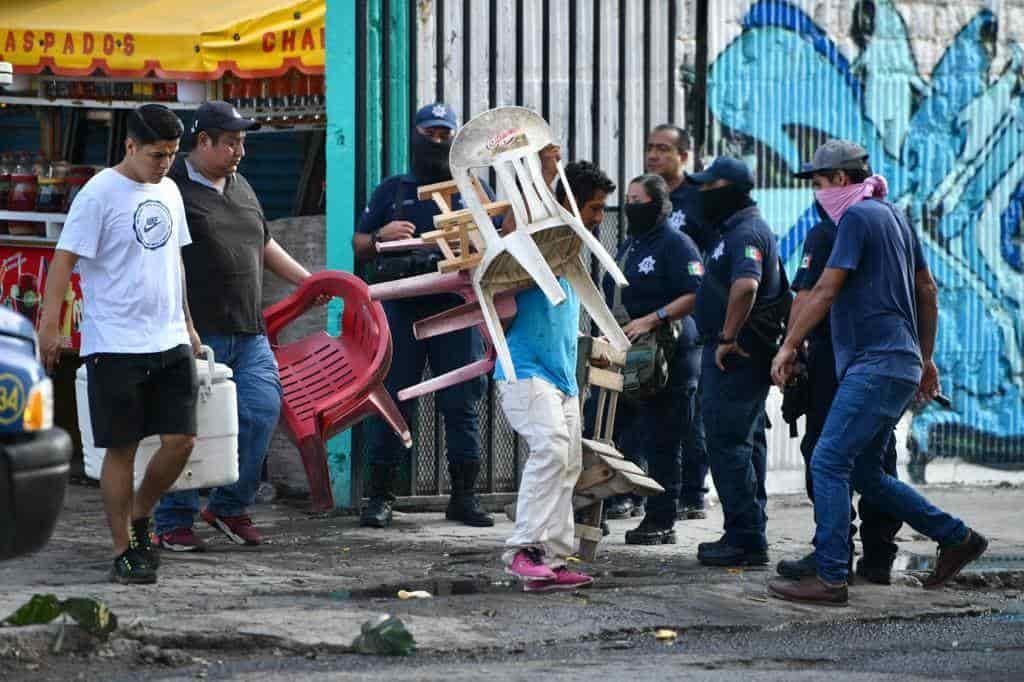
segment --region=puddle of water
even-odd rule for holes
[[[332,591],[326,595],[331,599],[338,601],[354,601],[376,599],[397,599],[397,593],[401,590],[411,591],[424,590],[436,597],[443,596],[460,596],[478,594],[492,594],[519,591],[519,584],[513,581],[490,581],[465,579],[467,580],[443,580],[381,585],[361,589]]]
[[[1024,622],[1024,614],[994,614],[996,615],[984,616],[984,619],[995,622],[1012,623]]]
[[[1008,571],[1024,571],[1024,555],[987,554],[970,564],[965,570],[969,572]],[[893,566],[895,570],[906,571],[929,571],[934,567],[935,555],[924,555],[900,552],[897,556]]]

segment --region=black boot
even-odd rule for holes
[[[489,527],[494,525],[493,518],[482,509],[478,498],[474,491],[475,484],[480,468],[480,462],[476,460],[469,460],[457,463],[448,462],[451,480],[451,495],[449,504],[446,511],[446,518],[473,527]]]
[[[391,524],[392,518],[392,506],[395,498],[392,492],[392,485],[395,473],[395,467],[387,464],[375,464],[371,467],[370,490],[370,498],[368,504],[362,511],[360,518],[360,526],[366,527],[385,528]]]

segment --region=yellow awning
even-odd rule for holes
[[[325,59],[325,0],[1,0],[0,5],[0,61],[12,62],[15,73],[34,74],[47,70],[62,76],[85,76],[100,72],[111,77],[138,78],[149,76],[170,79],[205,80],[220,78],[227,70],[245,78],[278,76],[293,68],[308,74],[323,74]]]

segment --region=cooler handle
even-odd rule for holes
[[[206,401],[212,396],[214,379],[215,365],[215,357],[213,349],[205,345],[201,345],[201,356],[206,359],[206,372],[199,372],[199,396],[201,400]]]

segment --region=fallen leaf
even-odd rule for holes
[[[6,622],[16,626],[20,626],[49,623],[62,614],[60,603],[55,594],[36,594],[25,604],[4,620]]]
[[[661,640],[671,640],[677,638],[678,634],[675,630],[667,629],[659,629],[655,631],[655,635],[656,639]]]

